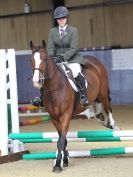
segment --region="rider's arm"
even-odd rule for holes
[[[53,34],[51,29],[49,33],[48,39],[47,52],[49,56],[54,56],[55,54],[55,48],[53,40]]]

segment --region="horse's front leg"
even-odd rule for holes
[[[71,115],[70,112],[72,112],[72,110],[71,109],[66,111],[66,115],[64,112],[63,116],[62,116],[57,120],[58,119],[54,119],[52,120],[58,132],[59,136],[59,138],[57,144],[57,157],[56,157],[53,169],[53,172],[61,172],[63,166],[66,167],[68,166],[68,153],[66,148],[67,146],[67,141],[66,137],[69,127],[72,113]],[[69,115],[68,113],[69,112]]]
[[[65,159],[66,153],[64,157],[64,151],[66,147],[66,134],[65,136],[62,132],[60,135],[59,133],[59,139],[57,143],[57,156],[55,160],[55,163],[53,168],[53,172],[61,172],[62,170],[63,165],[63,161],[66,161],[66,157]]]
[[[65,144],[64,154],[63,161],[63,167],[67,167],[69,162],[69,156],[67,148],[66,150],[67,144],[67,139],[66,137]]]

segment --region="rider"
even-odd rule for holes
[[[78,51],[78,33],[76,28],[69,25],[67,23],[69,15],[69,12],[67,8],[63,6],[60,6],[56,8],[54,12],[54,18],[56,21],[58,25],[58,26],[51,29],[49,33],[47,51],[49,56],[53,56],[53,59],[55,56],[56,62],[57,63],[66,62],[68,67],[71,69],[74,79],[75,77],[76,84],[78,88],[80,95],[80,103],[84,106],[88,106],[88,101],[87,96],[85,83],[85,79],[82,73],[81,74],[81,69],[82,69],[81,65],[85,65],[85,61]]]

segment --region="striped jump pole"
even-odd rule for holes
[[[68,132],[67,134],[67,138],[83,138],[98,137],[96,138],[103,137],[133,137],[133,130],[129,130],[113,131],[105,131],[101,130],[99,131],[86,131],[72,132]],[[42,132],[44,133],[40,132],[34,132],[32,133],[13,133],[9,134],[9,138],[12,139],[36,139],[53,138],[58,138],[58,133],[56,132]]]
[[[92,137],[88,138],[67,138],[67,141],[70,142],[111,142],[126,141],[133,141],[133,137],[100,137],[98,138],[94,137],[90,138]],[[20,139],[21,142],[26,143],[53,143],[58,141],[58,139],[56,138],[52,139],[54,138],[46,138],[42,139],[43,138],[39,139]]]
[[[118,147],[116,148],[112,148],[98,149],[94,149],[85,151],[81,150],[83,151],[69,151],[68,154],[69,152],[69,157],[88,157],[99,156],[119,154],[128,154],[133,153],[133,147]],[[56,157],[56,152],[41,152],[43,153],[39,153],[25,154],[21,157],[25,160],[42,159],[55,159]]]

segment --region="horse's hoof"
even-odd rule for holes
[[[63,167],[68,167],[68,163],[63,163]]]
[[[119,127],[115,127],[114,130],[116,131],[120,131],[121,129]]]
[[[114,131],[118,131],[121,130],[118,126],[114,125],[113,126],[111,125],[109,126],[108,127],[108,128]]]
[[[62,170],[61,166],[54,166],[53,168],[53,172],[60,173]]]

